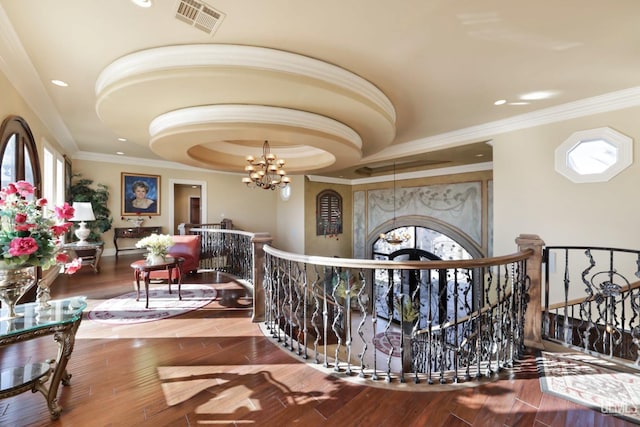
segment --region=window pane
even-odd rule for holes
[[[65,165],[63,160],[57,157],[56,164],[56,174],[55,193],[56,195],[54,203],[56,206],[64,204],[65,200]]]
[[[32,160],[26,146],[24,147],[25,171],[25,181],[26,181],[35,185],[37,185],[37,183],[35,183],[34,170],[32,162]]]
[[[15,181],[16,173],[15,157],[16,155],[16,135],[12,134],[7,142],[2,161],[2,169],[1,186],[4,188],[10,183]]]
[[[587,141],[581,142],[568,152],[568,166],[581,175],[592,174],[598,174],[603,172],[616,163],[617,159],[617,148],[605,140],[599,139],[600,140]]]
[[[53,188],[54,182],[52,178],[55,177],[54,170],[54,161],[53,154],[45,146],[44,151],[44,166],[43,193],[43,197],[47,199],[50,203],[55,204]]]

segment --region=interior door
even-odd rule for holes
[[[190,218],[189,222],[192,224],[201,224],[200,209],[200,197],[190,197],[189,202],[189,218]]]

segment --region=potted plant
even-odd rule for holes
[[[91,202],[92,208],[96,219],[87,223],[87,228],[91,230],[88,240],[95,241],[102,241],[101,235],[105,232],[111,229],[113,219],[108,206],[109,191],[107,186],[103,184],[99,184],[93,186],[93,180],[81,178],[81,174],[74,174],[72,178],[77,179],[72,184],[70,188],[70,198],[69,203],[76,202]]]
[[[420,313],[419,307],[419,303],[414,302],[410,296],[401,293],[394,296],[394,307],[400,316],[402,324],[403,330],[407,335],[410,335],[414,324]]]

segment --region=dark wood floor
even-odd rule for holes
[[[625,422],[541,392],[533,357],[529,357],[508,377],[479,386],[451,391],[413,392],[363,386],[339,379],[304,364],[266,338],[250,319],[251,313],[243,288],[211,272],[186,279],[188,283],[213,283],[219,291],[219,298],[204,308],[178,317],[136,325],[112,326],[85,319],[80,327],[68,370],[72,374],[71,385],[60,389],[58,399],[64,410],[59,421],[51,422],[41,394],[26,393],[0,401],[0,426],[205,426],[209,425],[312,426],[624,426]],[[53,298],[86,294],[89,305],[131,291],[133,274],[128,264],[140,255],[129,254],[118,257],[103,257],[99,275],[86,268],[72,276],[59,276],[52,288]],[[55,345],[50,337],[40,339],[0,350],[0,362],[3,367],[14,366],[21,360],[40,360],[55,354]]]

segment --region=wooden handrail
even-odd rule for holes
[[[330,257],[300,255],[276,249],[266,244],[264,247],[265,252],[275,257],[291,261],[317,265],[350,268],[377,269],[407,269],[420,270],[429,269],[433,270],[460,269],[468,269],[488,267],[506,264],[524,260],[533,255],[534,251],[530,249],[503,256],[490,258],[482,258],[462,260],[424,261],[369,260],[363,259],[353,259]]]
[[[565,302],[558,303],[552,304],[548,307],[548,310],[553,310],[557,309],[576,305],[587,302],[593,301],[595,298],[595,296],[584,298],[579,298]],[[640,280],[626,286],[626,289],[621,289],[620,293],[631,291],[640,288]]]
[[[430,328],[424,328],[419,330],[415,332],[415,335],[427,334],[427,333],[446,329],[452,326],[459,325],[479,317],[489,311],[500,306],[499,302],[485,306],[480,309],[473,312],[468,315],[461,318],[457,320],[457,322],[450,321],[442,324],[433,326]],[[510,290],[504,294],[503,301],[511,296],[512,292]]]

